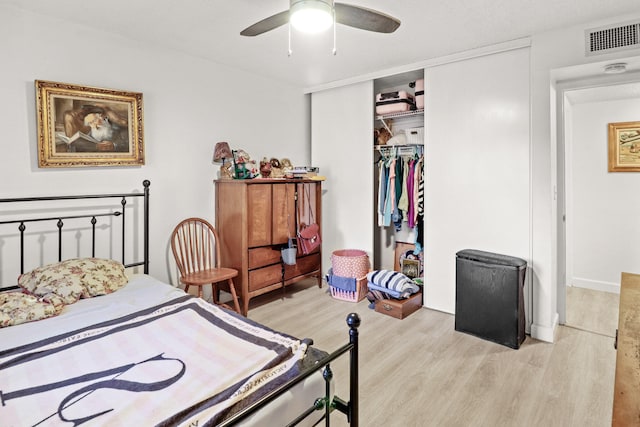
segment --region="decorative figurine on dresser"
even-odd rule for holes
[[[222,264],[238,270],[239,274],[234,280],[237,293],[242,302],[241,307],[242,314],[246,316],[251,298],[283,287],[308,277],[317,277],[318,287],[322,287],[321,244],[306,254],[299,249],[294,266],[284,263],[281,256],[281,249],[287,247],[292,236],[296,236],[298,230],[306,225],[321,224],[321,181],[309,179],[221,179],[215,181],[216,229],[220,235]]]

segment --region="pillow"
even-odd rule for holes
[[[110,259],[84,258],[82,259],[75,259],[64,261],[65,265],[71,270],[79,272],[82,275],[81,280],[85,290],[82,296],[84,298],[108,294],[116,291],[128,283],[128,279],[125,273],[125,268],[122,263]]]
[[[47,295],[47,297],[40,300],[34,296],[18,292],[9,292],[5,293],[0,293],[0,328],[38,320],[54,316],[60,313],[64,307],[63,300],[55,295]]]
[[[80,298],[86,298],[111,293],[123,287],[128,281],[122,264],[114,260],[93,258],[78,258],[40,267],[22,275],[18,279],[18,283],[27,293],[42,297],[48,294],[54,294],[62,298],[65,304],[72,304]]]
[[[54,294],[60,297],[65,304],[71,304],[75,302],[82,296],[84,289],[81,283],[79,274],[70,272],[62,263],[56,263],[37,268],[27,273],[20,275],[18,279],[18,283],[26,293],[33,295],[42,297],[49,294]]]

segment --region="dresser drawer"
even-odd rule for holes
[[[249,280],[248,287],[250,292],[261,289],[262,288],[282,281],[282,267],[280,263],[249,271]]]
[[[318,253],[313,253],[313,254],[301,257],[299,255],[295,265],[285,265],[285,279],[287,280],[294,277],[312,272],[320,268],[321,259],[321,255]]]
[[[276,263],[280,263],[281,255],[280,250],[274,248],[270,246],[262,247],[249,249],[249,269],[254,269]]]

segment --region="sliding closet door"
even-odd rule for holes
[[[335,249],[352,248],[366,250],[371,258],[373,246],[373,81],[366,82],[318,92],[312,94],[312,146],[311,153],[312,165],[320,168],[319,173],[327,178],[323,186],[323,264],[326,270],[331,266],[330,255]]]
[[[425,303],[427,307],[451,313],[455,312],[455,258],[458,251],[465,249],[476,249],[519,257],[530,262],[530,152],[529,119],[529,48],[524,48],[428,68],[425,74],[426,111],[425,204]]]

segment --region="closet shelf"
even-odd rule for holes
[[[387,154],[398,155],[408,155],[406,154],[415,155],[417,154],[420,155],[423,153],[424,148],[424,144],[406,144],[402,145],[375,145],[374,148],[383,155]]]
[[[381,121],[384,127],[392,136],[394,135],[390,127],[387,123],[386,120],[401,118],[407,118],[423,114],[424,109],[414,110],[410,111],[394,113],[376,116],[376,120]]]
[[[416,110],[403,112],[393,113],[382,115],[378,115],[376,116],[376,120],[382,120],[382,121],[387,119],[400,118],[409,117],[417,115],[422,114],[424,113],[424,109],[420,109]]]

